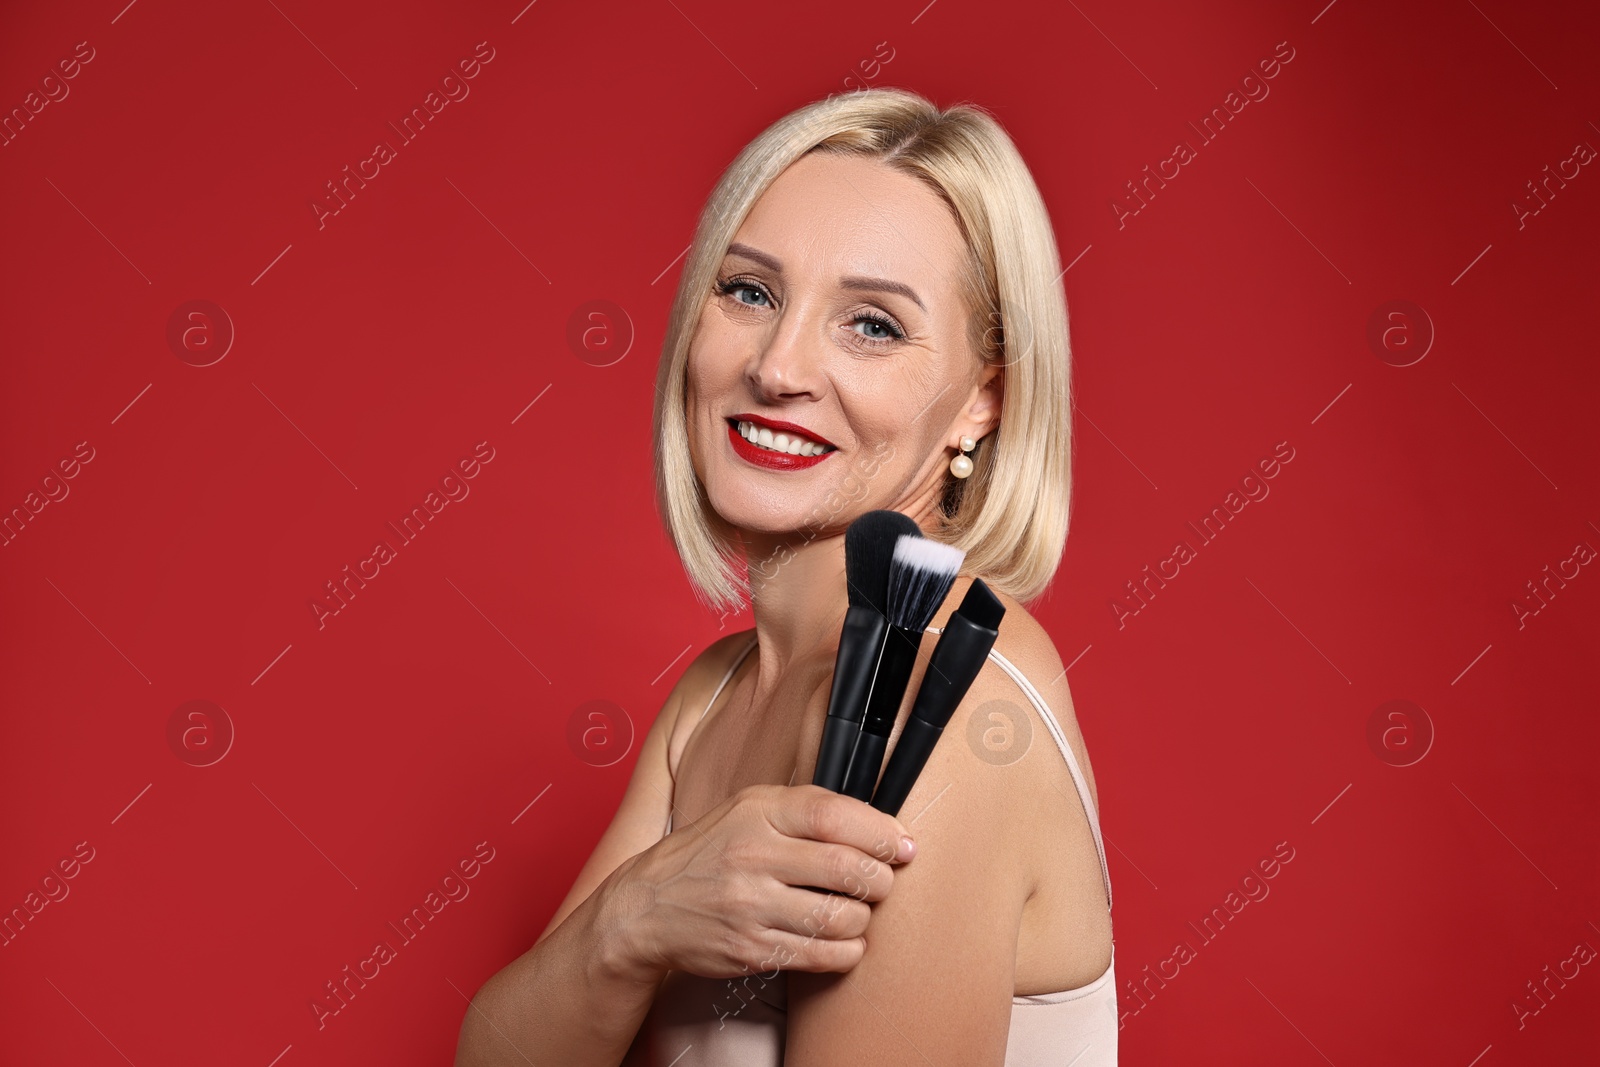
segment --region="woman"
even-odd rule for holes
[[[1060,265],[1044,203],[1011,141],[987,113],[965,105],[942,111],[909,91],[874,89],[820,100],[778,121],[735,159],[704,210],[674,305],[656,395],[657,486],[663,515],[695,586],[712,605],[734,610],[748,594],[755,628],[717,641],[688,667],[650,730],[618,813],[538,943],[482,987],[464,1021],[457,1063],[830,1065],[844,1062],[965,1064],[1114,1064],[1117,1028],[1107,876],[1088,766],[1059,655],[1020,602],[1037,598],[1052,577],[1066,538],[1069,490],[1069,357]],[[842,534],[852,520],[875,508],[902,511],[931,537],[966,549],[966,565],[930,629],[940,629],[975,577],[983,577],[1009,608],[995,648],[896,819],[811,782],[846,601]],[[900,714],[902,726],[934,639],[929,636]]]

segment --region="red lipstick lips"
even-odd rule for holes
[[[794,424],[762,418],[748,414],[741,414],[728,418],[728,431],[731,447],[738,456],[754,465],[770,470],[787,471],[806,469],[821,463],[836,450],[829,442]],[[829,452],[807,456],[791,454],[761,447],[746,440],[738,431],[737,423],[743,421],[776,431],[789,432],[828,446]]]

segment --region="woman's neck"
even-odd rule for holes
[[[849,604],[843,531],[828,536],[756,534],[746,531],[743,536],[752,600],[752,613],[759,644],[758,691],[769,691],[794,663],[824,647],[831,648],[841,629]],[[933,527],[933,494],[924,494],[911,508],[895,508],[913,519],[925,532]]]
[[[759,642],[759,677],[776,680],[793,664],[818,649],[839,633],[848,605],[843,535],[805,539],[752,536],[746,538],[752,614]]]

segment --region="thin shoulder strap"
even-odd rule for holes
[[[702,710],[700,717],[696,721],[696,726],[702,720],[745,659],[758,643],[758,639],[754,635],[747,646],[729,667],[719,682],[710,699]],[[673,811],[669,802],[669,812],[665,834],[671,834],[673,826]],[[669,756],[669,769],[676,775],[676,766]],[[687,737],[683,743],[687,745]]]
[[[1090,826],[1101,868],[1103,881],[1109,909],[1112,899],[1111,883],[1097,811],[1076,757],[1059,723],[1043,698],[1021,671],[996,649],[991,649],[989,656],[1008,674],[1035,706],[1064,757],[1078,793]],[[929,627],[927,633],[942,633],[941,628]]]
[[[700,715],[701,720],[714,704],[739,667],[758,643],[758,638],[753,637],[747,646],[728,668]]]

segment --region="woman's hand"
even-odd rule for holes
[[[893,886],[892,864],[907,862],[915,851],[900,821],[859,801],[815,785],[788,786],[760,785],[743,789],[695,823],[680,828],[622,864],[607,881],[615,934],[610,950],[619,971],[648,981],[675,969],[712,978],[728,978],[779,969],[828,972],[851,970],[863,956],[871,903],[885,899]]]

